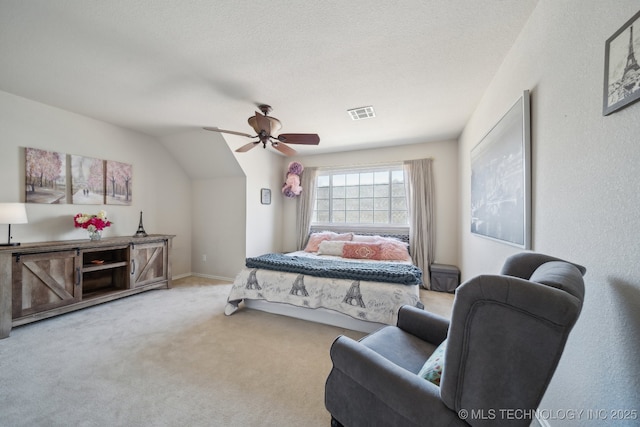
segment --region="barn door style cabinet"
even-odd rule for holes
[[[169,255],[173,235],[150,235],[146,237],[116,237],[93,241],[88,240],[28,243],[15,247],[0,248],[0,338],[8,337],[13,326],[17,326],[153,289],[171,287],[171,275]]]

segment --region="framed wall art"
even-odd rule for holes
[[[530,123],[530,105],[528,89],[500,120],[471,151],[471,233],[526,249],[531,248],[531,179],[530,154],[531,150]]]
[[[25,187],[26,195],[25,199],[27,203],[62,204],[66,204],[67,200],[66,169],[66,154],[58,152],[50,151],[27,147],[25,150]]]
[[[640,99],[640,65],[635,55],[640,55],[640,12],[638,12],[606,41],[605,48],[604,91],[603,115],[608,115],[633,103]]]
[[[130,164],[114,161],[107,160],[106,163],[105,173],[106,179],[105,193],[106,204],[125,205],[131,205],[132,201],[132,165]]]
[[[266,188],[262,188],[261,191],[260,196],[261,194],[261,204],[267,205],[271,204],[271,190]]]
[[[25,179],[26,203],[62,204],[70,202],[74,204],[97,204],[132,205],[132,164],[77,155],[71,155],[57,152],[25,147]]]
[[[100,159],[90,157],[75,155],[70,155],[71,163],[71,196],[73,204],[81,204],[100,205],[104,203],[104,161]]]

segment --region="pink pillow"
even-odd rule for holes
[[[411,261],[411,257],[408,251],[406,244],[402,242],[380,241],[381,253],[381,259],[384,260],[407,261]]]
[[[383,237],[379,235],[359,235],[355,234],[352,241],[360,243],[375,243],[380,244],[381,247],[380,260],[405,261],[411,261],[411,257],[408,252],[408,244],[398,239],[391,237]]]
[[[343,248],[343,258],[362,259],[366,259],[381,260],[381,245],[377,243],[368,243],[346,242]]]
[[[345,233],[341,234],[333,233],[333,234],[330,239],[330,240],[337,241],[351,241],[353,238],[353,233]]]
[[[309,252],[318,252],[320,243],[327,240],[338,241],[351,241],[353,237],[353,233],[349,233],[339,234],[329,231],[323,231],[325,232],[313,233],[310,235],[309,239],[304,251]]]
[[[321,242],[326,240],[330,240],[332,232],[323,232],[319,233],[312,233],[309,238],[308,242],[304,250],[304,251],[309,252],[316,252],[319,250],[319,246]]]

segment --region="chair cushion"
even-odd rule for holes
[[[424,341],[394,326],[386,326],[360,340],[362,344],[384,357],[396,365],[414,374],[417,374],[427,358],[433,353],[437,345]]]
[[[440,381],[444,365],[444,352],[445,354],[447,340],[444,340],[427,360],[417,375],[433,383],[438,386],[440,386]]]

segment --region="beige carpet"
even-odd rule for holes
[[[251,310],[241,310],[229,318],[222,313],[230,285],[194,278],[175,281],[171,290],[156,290],[50,319],[15,328],[8,339],[0,340],[0,426],[329,426],[330,418],[323,405],[324,382],[331,366],[328,351],[333,340],[341,333],[359,339],[360,333]]]

